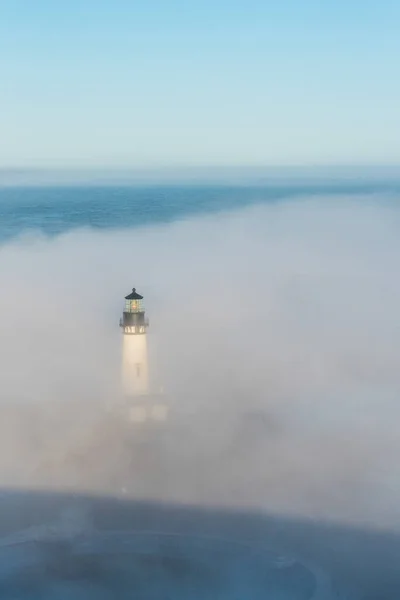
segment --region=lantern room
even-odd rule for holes
[[[133,288],[131,293],[125,297],[125,305],[122,318],[120,321],[120,325],[124,334],[145,334],[148,326],[148,322],[145,318],[145,312],[143,300],[143,296],[137,293],[135,288]]]
[[[131,293],[125,297],[125,312],[130,313],[139,313],[144,312],[143,296],[137,293],[135,288],[133,288]]]

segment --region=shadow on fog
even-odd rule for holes
[[[117,531],[128,532],[150,532],[162,534],[179,534],[183,536],[206,536],[237,542],[242,542],[275,554],[291,558],[329,574],[335,589],[351,590],[350,597],[365,600],[391,600],[400,596],[400,535],[388,532],[380,532],[301,519],[292,519],[254,512],[204,508],[147,501],[135,501],[119,498],[76,494],[6,490],[1,492],[1,531],[3,548],[6,541],[11,542],[36,539],[45,536],[46,526],[56,532],[57,523],[65,525],[65,515],[74,535],[81,536]]]

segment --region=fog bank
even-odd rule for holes
[[[63,469],[77,447],[94,446],[98,457],[96,468],[77,465],[73,478],[75,488],[96,489],[100,480],[110,492],[120,493],[122,483],[128,494],[207,505],[254,507],[309,517],[319,517],[383,528],[400,528],[400,484],[395,466],[400,446],[398,435],[400,376],[400,329],[397,316],[400,299],[400,283],[397,276],[400,253],[400,212],[395,198],[309,199],[177,222],[168,226],[99,233],[83,229],[50,240],[34,234],[0,247],[1,296],[0,301],[0,358],[2,369],[0,396],[3,406],[30,406],[29,419],[25,408],[3,420],[1,471],[3,485],[62,487],[65,483]],[[111,404],[119,395],[121,336],[118,325],[124,297],[134,285],[144,296],[150,324],[149,341],[154,388],[164,385],[180,423],[179,436],[166,438],[163,454],[166,463],[161,471],[148,468],[145,484],[133,470],[117,431],[110,429],[104,439],[91,432],[92,405]],[[45,401],[54,408],[61,400],[71,409],[59,408],[39,434],[31,435],[36,412]],[[59,461],[57,474],[45,479],[45,465]]]

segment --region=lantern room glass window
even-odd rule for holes
[[[133,299],[135,300],[126,300],[125,303],[125,312],[133,313],[137,313],[144,312],[143,300],[137,299]]]

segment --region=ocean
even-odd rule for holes
[[[30,187],[0,186],[0,243],[28,233],[39,232],[47,236],[55,236],[78,228],[115,229],[146,226],[159,223],[165,223],[202,214],[210,214],[258,204],[282,203],[311,197],[324,198],[339,196],[390,196],[400,193],[400,181],[391,180],[385,181],[348,181],[344,180],[299,184],[281,182],[268,185],[197,185],[115,186],[36,186]]]

